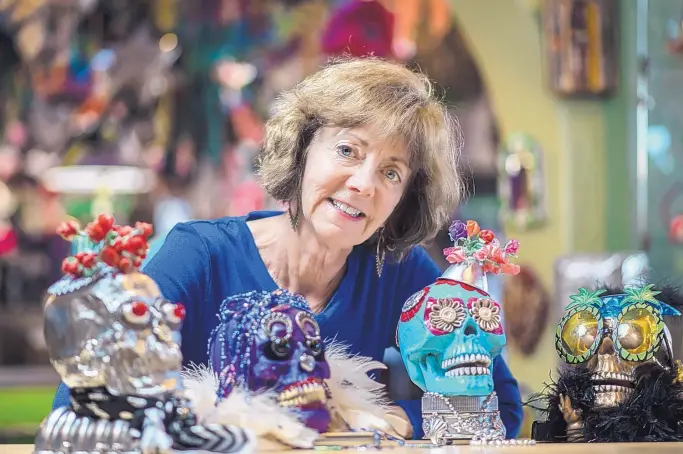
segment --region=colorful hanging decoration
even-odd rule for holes
[[[340,55],[345,54],[360,57],[370,55],[385,58],[393,57],[392,47],[394,31],[394,16],[379,1],[351,0],[334,11],[322,38],[322,51],[328,55]]]
[[[667,36],[666,47],[667,51],[672,55],[676,55],[683,56],[683,13],[677,20],[670,18],[666,32]]]
[[[677,244],[683,244],[683,214],[673,217],[670,223],[669,232],[670,242]]]
[[[525,231],[539,226],[544,223],[546,218],[545,191],[542,157],[542,151],[539,145],[534,139],[523,133],[515,133],[505,141],[499,153],[499,173],[498,190],[501,203],[501,217],[506,227],[518,231]]]
[[[452,26],[452,17],[449,2],[445,0],[380,0],[383,5],[395,16],[395,24],[392,45],[394,55],[401,60],[408,60],[414,57],[419,49],[420,53],[433,51],[439,46]]]
[[[505,315],[505,326],[510,346],[523,355],[529,357],[534,354],[542,340],[548,321],[552,303],[550,295],[536,272],[529,266],[522,266],[519,274],[507,278],[504,282],[502,304],[502,309]]]
[[[670,244],[676,244],[683,245],[683,213],[677,210],[683,211],[683,205],[678,204],[678,208],[674,208],[675,201],[683,194],[683,182],[678,181],[663,195],[660,205],[660,218],[662,223],[662,227],[667,230]]]
[[[542,16],[543,36],[547,58],[549,84],[552,91],[563,97],[608,96],[616,89],[618,76],[617,46],[618,38],[618,13],[616,0],[549,0],[542,3]]]

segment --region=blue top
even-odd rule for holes
[[[246,221],[276,215],[280,212],[254,212],[244,217],[230,217],[212,220],[193,221],[176,225],[166,238],[163,245],[143,270],[156,281],[165,297],[171,301],[182,302],[186,308],[186,316],[182,329],[182,351],[185,363],[208,364],[207,344],[211,332],[218,322],[217,315],[220,303],[228,296],[253,290],[275,290],[277,286],[262,260]],[[423,248],[416,246],[402,263],[385,262],[381,278],[376,275],[375,252],[364,246],[356,246],[349,257],[346,274],[328,304],[316,317],[324,338],[334,338],[349,345],[350,352],[382,361],[386,349],[395,345],[395,332],[404,301],[415,292],[431,284],[441,275],[441,271]],[[522,405],[517,383],[502,358],[498,357],[494,362],[493,375],[502,418],[509,438],[517,436],[522,420]],[[407,413],[414,428],[414,438],[423,438],[420,400],[397,402]],[[55,398],[54,407],[68,405],[68,390],[62,384]]]

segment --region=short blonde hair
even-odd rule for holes
[[[434,88],[428,78],[401,65],[375,58],[336,58],[291,89],[280,94],[273,105],[270,118],[266,124],[265,140],[258,161],[258,171],[263,186],[269,195],[278,201],[298,207],[308,147],[319,128],[326,125],[347,128],[363,125],[371,126],[386,137],[402,140],[410,155],[411,177],[401,200],[385,225],[385,240],[397,258],[402,257],[412,246],[432,240],[445,225],[464,192],[464,185],[456,166],[462,142],[459,125],[436,96]]]

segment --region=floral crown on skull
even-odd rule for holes
[[[449,278],[472,285],[487,292],[486,273],[514,275],[519,274],[520,266],[514,263],[510,259],[516,258],[520,243],[515,239],[511,239],[503,246],[492,231],[487,229],[482,230],[477,222],[472,220],[465,222],[456,219],[449,228],[449,236],[454,245],[443,250],[446,260],[453,265],[447,273]]]
[[[65,258],[61,267],[64,277],[51,286],[47,292],[58,295],[74,291],[91,283],[100,274],[132,273],[138,271],[149,250],[149,239],[154,231],[150,223],[137,222],[134,227],[117,225],[113,216],[102,213],[82,230],[78,221],[71,221],[63,222],[57,229],[57,233],[65,240],[74,243],[80,240],[88,244],[86,250],[78,252]]]

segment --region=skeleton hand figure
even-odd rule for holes
[[[581,410],[573,408],[569,397],[561,394],[559,407],[567,424],[567,441],[572,442],[577,442],[583,440],[583,424],[581,418]]]
[[[97,245],[92,252],[81,252],[63,262],[64,277],[49,288],[44,310],[44,334],[51,362],[71,392],[70,405],[53,411],[44,421],[36,437],[35,452],[43,454],[62,453],[128,452],[146,454],[165,454],[175,451],[200,451],[222,453],[244,452],[252,447],[252,435],[238,427],[200,424],[187,401],[178,396],[182,358],[179,345],[181,325],[185,314],[183,306],[165,300],[153,280],[136,270],[148,248],[147,240],[152,231],[148,224],[139,224],[134,228],[115,225],[111,216],[101,216],[82,231],[74,224],[60,225],[59,234],[72,239],[82,234]]]

